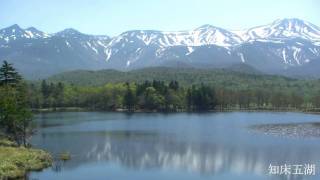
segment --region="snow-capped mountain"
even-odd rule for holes
[[[105,59],[104,52],[110,40],[109,36],[94,36],[81,33],[73,29],[67,29],[57,33],[52,34],[48,34],[34,28],[23,29],[17,25],[14,25],[7,28],[0,30],[0,60],[7,60],[15,64],[16,67],[26,76],[30,78],[45,77],[57,73],[77,69],[98,69],[105,66],[106,62],[101,59]]]
[[[17,24],[15,24],[11,26],[0,30],[0,40],[4,42],[2,43],[9,43],[9,41],[13,41],[23,39],[31,39],[44,38],[48,38],[50,35],[40,31],[33,27],[32,27],[25,29],[20,28]]]
[[[315,41],[320,41],[320,28],[308,22],[298,19],[279,19],[270,24],[262,26],[255,27],[245,31],[235,31],[244,41],[257,40],[257,39],[266,40],[278,40],[290,38],[301,38],[312,41],[317,42]]]
[[[132,62],[138,60],[139,58],[144,52],[152,50],[154,51],[153,55],[157,57],[161,57],[164,52],[169,49],[180,46],[187,47],[187,54],[191,54],[195,47],[210,45],[214,45],[224,47],[226,48],[234,46],[241,43],[242,41],[240,37],[233,33],[223,29],[208,25],[205,25],[190,31],[167,32],[155,31],[129,31],[122,34],[112,39],[108,45],[105,51],[107,55],[106,61],[108,61],[114,57],[115,57],[117,53],[121,53],[120,49],[125,49],[125,56],[128,55],[134,59],[127,61],[126,66],[127,66]]]
[[[229,47],[241,43],[242,41],[240,37],[233,33],[223,29],[209,25],[205,25],[190,31],[165,32],[159,31],[130,31],[126,32],[115,38],[110,44],[110,46],[114,45],[122,40],[125,42],[139,40],[146,45],[156,45],[161,47],[180,46],[193,46],[212,45],[216,45],[220,46]],[[135,37],[137,39],[131,39]]]
[[[52,34],[45,33],[32,27],[24,29],[16,25],[11,26],[0,30],[0,60],[5,59],[12,62],[27,76],[46,76],[65,71],[79,69],[96,69],[111,68],[123,70],[153,66],[171,66],[177,62],[196,67],[210,67],[223,68],[237,64],[245,64],[253,67],[262,72],[269,73],[281,74],[308,75],[308,72],[301,71],[304,67],[314,63],[320,59],[320,28],[308,22],[297,19],[281,19],[266,25],[254,27],[246,30],[232,31],[209,25],[205,25],[191,30],[171,32],[148,30],[142,30],[128,31],[114,37],[92,35],[84,34],[71,28]],[[299,69],[299,74],[295,74],[293,69]]]
[[[319,28],[312,24],[298,19],[282,19],[267,25],[257,27],[242,31],[229,31],[209,25],[205,25],[190,31],[167,32],[155,31],[128,31],[112,39],[108,45],[106,51],[107,57],[106,61],[109,63],[110,67],[119,69],[126,68],[136,68],[154,65],[164,65],[170,61],[178,61],[205,66],[210,65],[221,67],[229,65],[233,63],[247,63],[255,61],[254,53],[256,57],[256,52],[250,52],[260,46],[261,50],[259,56],[266,56],[261,58],[266,60],[259,62],[255,68],[260,69],[264,69],[263,63],[267,64],[271,61],[271,66],[278,71],[286,70],[292,66],[301,66],[311,61],[319,56],[319,45],[320,39],[318,35],[320,32]],[[245,52],[240,51],[245,48],[249,50]],[[277,62],[272,62],[275,58]]]

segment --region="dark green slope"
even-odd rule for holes
[[[72,84],[80,86],[100,86],[109,83],[134,82],[142,82],[148,80],[150,81],[155,80],[159,80],[168,82],[172,80],[177,80],[182,86],[198,85],[202,83],[208,85],[212,85],[229,89],[237,90],[256,89],[260,89],[273,91],[277,90],[286,91],[293,91],[300,94],[320,91],[320,80],[305,80],[289,78],[282,76],[255,74],[251,74],[222,69],[206,69],[184,68],[175,69],[177,68],[153,67],[155,68],[150,68],[128,71],[130,72],[124,72],[113,70],[87,71],[83,70],[68,72],[56,75],[49,78],[48,81],[53,82],[62,82],[68,84]]]
[[[249,79],[254,79],[263,77],[257,74],[250,74],[246,73],[238,72],[238,70],[216,69],[209,69],[187,68],[179,68],[157,67],[152,67],[154,68],[149,68],[134,70],[126,72],[114,70],[102,70],[96,71],[80,70],[67,72],[52,76],[47,80],[54,82],[62,82],[70,84],[86,86],[97,86],[102,85],[107,83],[130,82],[142,82],[148,80],[152,81],[153,80],[169,81],[174,80],[178,81],[185,85],[192,84],[202,84],[200,83],[210,84],[217,81],[223,81],[234,80],[234,78]],[[275,76],[263,76],[265,78],[275,78]]]

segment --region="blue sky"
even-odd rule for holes
[[[128,30],[141,29],[152,29],[170,31],[192,29],[205,24],[209,24],[228,29],[242,29],[269,23],[279,18],[299,18],[320,26],[320,0],[45,0],[1,0],[0,5],[0,29],[14,24],[18,24],[24,28],[32,26],[44,31],[52,33],[71,27],[88,34],[102,34],[114,36]]]

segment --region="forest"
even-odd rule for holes
[[[70,107],[77,107],[92,110],[119,111],[160,111],[167,112],[190,111],[209,111],[240,110],[291,110],[316,111],[320,106],[320,91],[318,91],[319,85],[316,81],[300,80],[296,83],[290,79],[283,81],[282,77],[271,80],[262,78],[258,76],[260,80],[254,81],[249,80],[241,85],[244,87],[235,87],[235,82],[230,81],[219,84],[183,84],[178,81],[174,80],[167,81],[157,80],[138,82],[115,82],[97,86],[90,86],[70,84],[70,83],[55,82],[43,80],[37,83],[29,83],[29,103],[33,109],[63,108]]]
[[[124,72],[112,70],[92,71],[77,71],[64,73],[42,80],[35,81],[25,80],[16,74],[12,65],[4,63],[2,76],[7,80],[2,82],[1,94],[2,102],[7,106],[13,97],[20,98],[23,103],[23,107],[27,107],[33,110],[55,110],[71,108],[81,108],[87,110],[118,111],[153,111],[170,112],[193,111],[225,111],[248,110],[267,110],[290,111],[319,111],[320,105],[320,81],[316,79],[294,79],[281,76],[267,75],[259,73],[248,73],[219,69],[196,69],[180,68],[182,69],[158,67],[160,68],[149,68]],[[12,77],[16,77],[18,83],[11,83],[13,78],[8,78],[7,71],[13,73]],[[24,95],[15,95],[16,90]]]

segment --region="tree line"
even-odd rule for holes
[[[47,82],[44,80],[38,84],[29,84],[29,103],[33,109],[47,108],[80,107],[95,110],[104,110],[111,111],[120,110],[135,111],[139,110],[154,111],[165,111],[169,112],[180,111],[196,111],[227,110],[252,109],[258,110],[260,109],[271,110],[302,110],[320,108],[320,93],[310,94],[306,94],[285,88],[284,90],[272,90],[260,88],[233,89],[202,84],[198,85],[181,86],[179,82],[174,80],[168,82],[155,80],[151,81],[147,81],[140,83],[109,83],[103,86],[91,87],[93,86],[79,86],[67,84]]]

